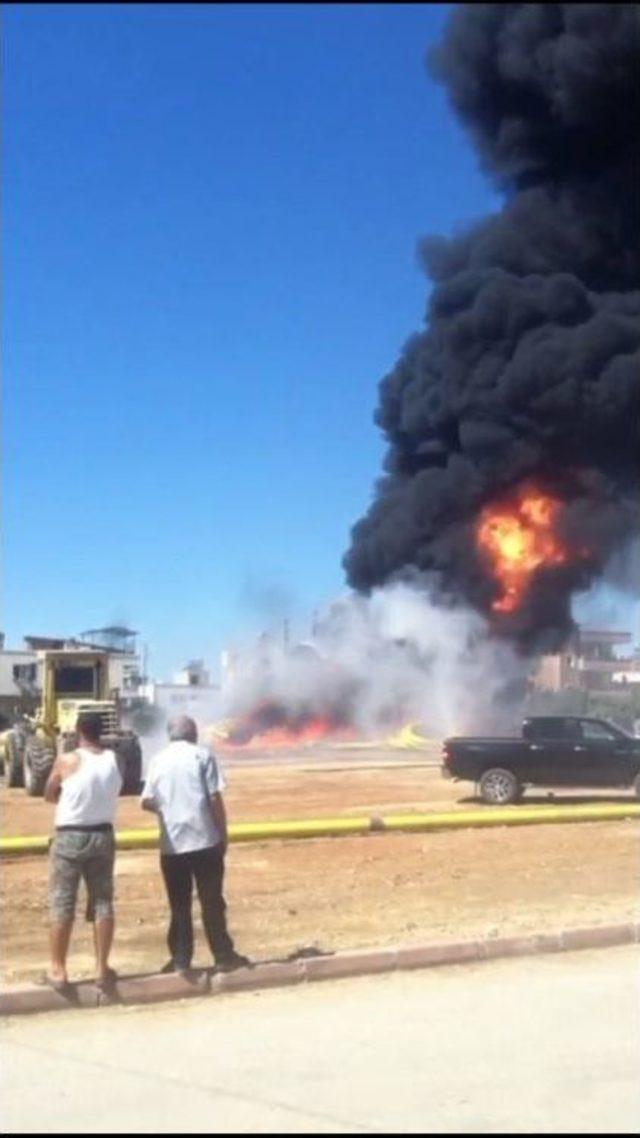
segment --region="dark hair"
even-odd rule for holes
[[[76,731],[80,734],[88,741],[95,744],[99,744],[102,731],[102,720],[99,713],[86,711],[80,713],[77,718],[76,725]]]

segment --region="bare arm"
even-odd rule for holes
[[[44,797],[46,801],[53,804],[57,803],[60,796],[62,783],[67,776],[77,769],[79,760],[78,755],[74,752],[61,755],[55,760],[44,790]]]
[[[57,802],[60,795],[62,779],[62,775],[60,767],[60,760],[57,759],[54,764],[46,783],[44,793],[44,797],[47,802],[54,804]]]
[[[223,798],[221,792],[216,792],[210,799],[214,821],[221,837],[221,842],[226,850],[228,842],[228,835],[226,810]]]
[[[142,809],[157,814],[158,808],[153,793],[154,784],[153,781],[153,772],[151,768],[148,772],[142,791],[140,802]]]

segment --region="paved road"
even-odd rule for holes
[[[638,961],[635,949],[622,948],[360,979],[138,1009],[119,1008],[63,1013],[5,1022],[2,1028],[2,1091],[0,1123],[3,1133],[277,1133],[509,1133],[636,1133],[640,1124],[640,1043]]]

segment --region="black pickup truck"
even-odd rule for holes
[[[506,805],[518,800],[526,786],[634,789],[640,798],[640,738],[635,738],[608,721],[594,718],[559,716],[555,717],[532,717],[523,722],[521,738],[451,737],[443,743],[442,772],[444,777],[475,782],[483,801],[495,805]]]

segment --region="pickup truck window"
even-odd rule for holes
[[[584,739],[590,741],[606,741],[611,742],[617,738],[616,734],[604,723],[583,721],[582,726],[582,734]]]
[[[557,717],[551,718],[537,717],[527,723],[523,731],[524,738],[553,741],[578,740],[582,737],[579,720],[569,718]]]

